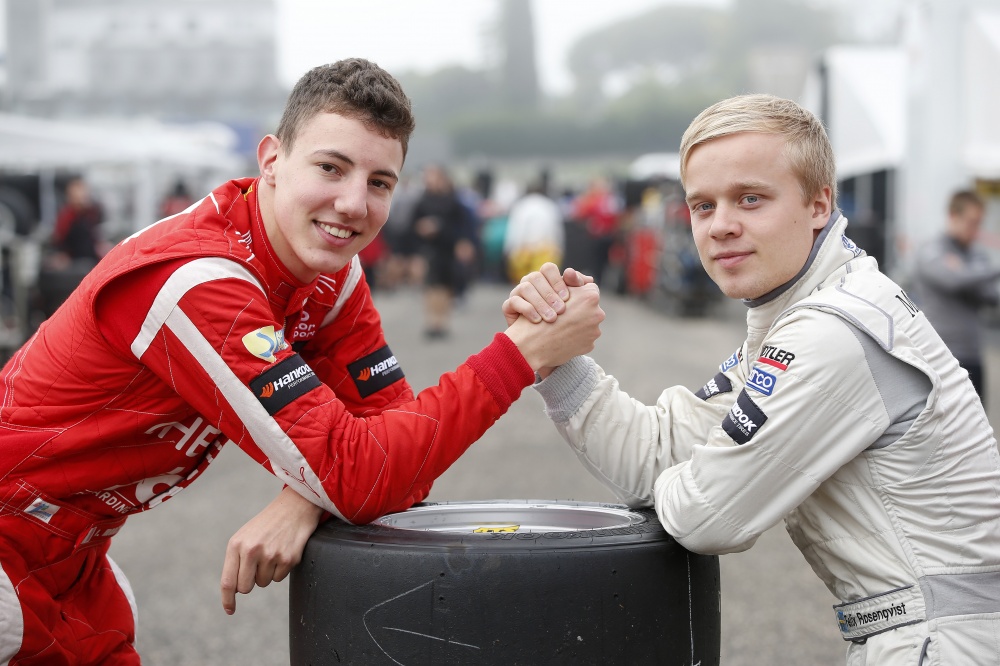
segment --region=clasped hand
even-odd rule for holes
[[[556,264],[546,263],[540,269],[523,277],[503,303],[502,310],[508,324],[507,334],[519,349],[531,367],[543,377],[556,367],[576,356],[588,353],[593,350],[605,315],[599,304],[600,292],[592,277],[570,268],[561,274]]]

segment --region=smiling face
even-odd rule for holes
[[[259,200],[264,226],[275,252],[289,271],[302,281],[309,282],[322,273],[335,272],[347,265],[356,254],[373,240],[387,219],[392,195],[403,163],[403,147],[397,138],[388,138],[356,119],[334,113],[320,113],[302,123],[288,152],[274,135],[265,136],[258,148],[258,161],[261,173]]]
[[[725,294],[731,298],[756,299],[791,280],[806,263],[815,237],[825,225],[832,211],[831,188],[827,187],[804,200],[802,188],[785,155],[785,139],[782,135],[757,132],[741,132],[712,139],[695,146],[688,156],[684,183],[694,238],[704,267]]]

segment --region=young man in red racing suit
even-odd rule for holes
[[[233,594],[285,577],[324,511],[350,522],[366,522],[424,499],[435,479],[504,412],[536,373],[592,349],[602,315],[592,284],[551,302],[553,323],[535,327],[522,317],[456,370],[415,398],[386,342],[356,255],[384,225],[413,124],[407,99],[393,78],[366,60],[347,60],[307,72],[293,91],[276,135],[264,137],[257,152],[261,177],[230,181],[180,214],[167,218],[120,243],[3,369],[0,424],[0,664],[136,664],[134,604],[126,578],[107,556],[110,540],[130,514],[158,505],[197,478],[226,442],[233,442],[288,485],[277,500],[230,542],[223,573],[224,606],[234,611]]]

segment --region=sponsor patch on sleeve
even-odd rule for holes
[[[296,354],[275,365],[250,382],[250,387],[261,403],[267,410],[270,415],[274,415],[285,406],[294,400],[322,384],[314,372],[302,358]]]
[[[361,397],[366,397],[404,378],[404,373],[396,358],[388,346],[384,346],[374,352],[348,365],[348,369]]]
[[[732,382],[721,372],[715,375],[711,380],[695,393],[696,397],[705,400],[722,393],[727,393],[732,391]]]
[[[275,330],[274,326],[270,325],[247,333],[242,339],[245,348],[254,355],[269,363],[273,363],[276,359],[275,353],[287,347],[283,330]]]
[[[747,444],[754,436],[768,418],[752,400],[744,389],[739,395],[737,400],[730,411],[723,420],[722,427],[737,445]]]
[[[727,359],[720,365],[720,372],[725,372],[730,369],[736,366],[742,358],[742,348],[735,352]]]
[[[777,380],[776,376],[761,369],[760,367],[755,366],[751,368],[750,376],[747,381],[746,386],[755,390],[764,395],[771,395]]]
[[[794,359],[795,354],[771,345],[765,345],[762,349],[758,358],[758,362],[764,363],[782,371],[786,371]]]

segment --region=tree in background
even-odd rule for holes
[[[501,65],[501,82],[502,98],[510,109],[537,109],[540,96],[537,72],[534,23],[530,0],[506,0],[502,3],[499,23],[503,57]]]
[[[686,82],[697,81],[712,71],[714,56],[722,47],[717,42],[722,36],[727,14],[725,10],[696,6],[669,5],[652,9],[639,15],[590,32],[575,42],[567,56],[567,65],[575,81],[574,99],[581,108],[602,109],[606,99],[609,80],[616,76],[619,87],[641,84],[648,88],[650,83],[655,81],[664,89],[674,88]],[[595,106],[595,100],[603,104]]]
[[[744,92],[767,92],[795,99],[801,90],[807,69],[822,50],[836,41],[838,21],[834,11],[805,0],[734,0],[727,8],[668,4],[595,30],[581,37],[567,53],[567,62],[574,79],[574,90],[563,99],[544,98],[539,89],[536,60],[534,20],[530,0],[500,0],[496,22],[489,31],[497,58],[491,67],[480,71],[454,66],[428,75],[404,74],[399,78],[411,96],[420,121],[417,133],[432,131],[444,134],[455,156],[538,157],[572,157],[676,150],[683,130],[700,110],[716,100]]]

